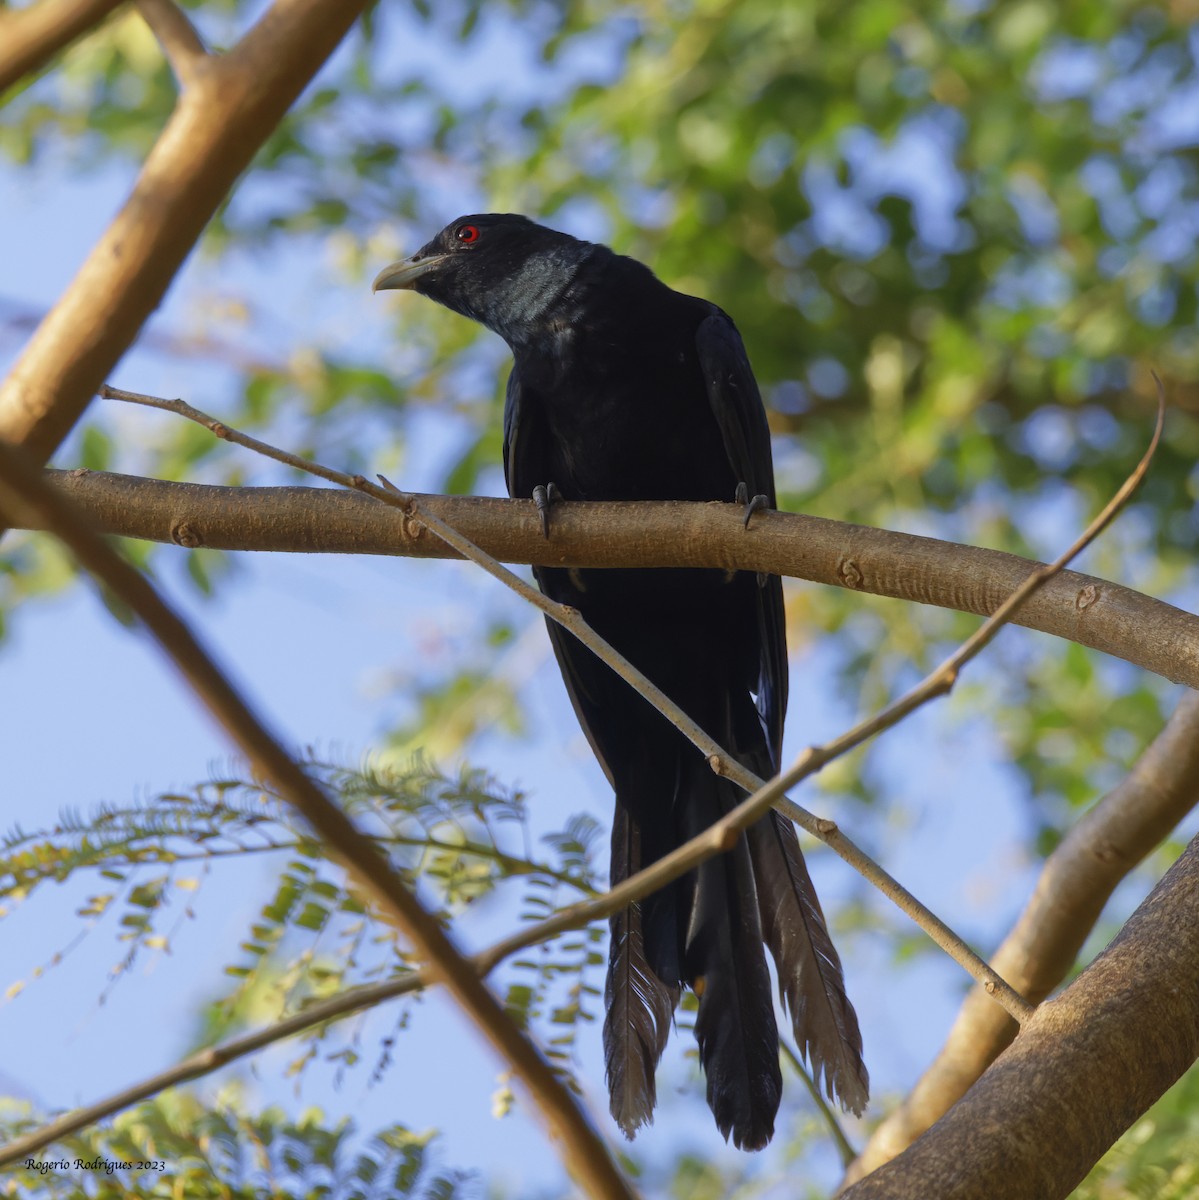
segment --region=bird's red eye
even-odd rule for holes
[[[459,227],[456,231],[455,235],[458,241],[465,245],[472,245],[478,241],[480,236],[480,231],[477,226],[468,224]]]

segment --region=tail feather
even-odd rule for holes
[[[743,1149],[760,1149],[770,1141],[782,1091],[777,1029],[749,848],[743,836],[730,851],[705,862],[695,872],[694,896],[686,936],[684,960],[689,980],[700,998],[695,1030],[707,1083],[707,1099],[721,1133]],[[689,837],[711,824],[736,803],[737,790],[711,773],[703,759],[696,759],[697,770],[686,780],[683,835]]]
[[[655,1070],[668,1038],[672,1016],[679,999],[679,986],[664,983],[650,967],[646,957],[640,905],[636,903],[612,917],[609,962],[605,991],[605,1015],[603,1038],[611,1115],[630,1140],[640,1126],[651,1122],[656,1099]],[[642,868],[642,854],[639,828],[620,804],[616,806],[613,825],[611,878],[614,884]]]
[[[867,1103],[869,1082],[862,1054],[862,1041],[856,1015],[846,992],[840,960],[827,929],[819,901],[801,853],[793,825],[774,811],[747,830],[760,911],[761,929],[775,961],[782,996],[790,1014],[799,1048],[810,1064],[818,1087],[822,1085],[829,1097],[838,1099],[843,1108],[860,1115]]]
[[[859,1115],[867,1102],[868,1084],[857,1018],[846,994],[841,967],[791,823],[772,812],[740,836],[733,847],[613,918],[603,1031],[611,1114],[628,1138],[651,1119],[656,1100],[655,1070],[663,1052],[682,984],[692,986],[700,1000],[695,1026],[710,1107],[720,1131],[740,1149],[759,1149],[770,1141],[781,1097],[777,1023],[764,943],[775,959],[781,995],[801,1052],[811,1065],[818,1087]],[[743,798],[739,788],[711,771],[706,761],[680,740],[647,741],[637,746],[632,767],[613,778],[617,795],[612,842],[612,880],[615,884],[711,826]],[[763,741],[758,714],[749,704],[703,715],[741,759],[763,774],[773,774],[773,756]]]

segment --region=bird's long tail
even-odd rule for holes
[[[777,1028],[763,944],[769,946],[799,1048],[811,1065],[817,1081],[846,1108],[861,1113],[869,1091],[857,1019],[846,994],[841,967],[791,824],[773,811],[749,829],[731,850],[705,862],[698,869],[612,919],[604,1040],[612,1114],[628,1137],[651,1118],[655,1100],[654,1073],[668,1035],[681,984],[691,985],[700,999],[695,1029],[707,1083],[707,1098],[720,1130],[740,1148],[756,1150],[770,1141],[781,1094]],[[638,805],[639,822],[625,803],[617,803],[613,831],[612,880],[614,884],[710,826],[744,797],[734,784],[715,775],[702,757],[691,752],[680,755],[672,804]]]
[[[708,1100],[721,1132],[741,1148],[758,1148],[769,1142],[781,1092],[777,1031],[749,847],[743,836],[732,851],[718,856],[613,919],[604,1038],[612,1114],[628,1136],[651,1118],[655,1098],[654,1071],[663,1049],[682,983],[692,987],[700,999],[695,1028],[706,1078]],[[685,745],[678,757],[673,789],[659,790],[652,807],[618,802],[613,831],[612,884],[707,828],[737,802],[737,788],[712,773],[704,760]]]

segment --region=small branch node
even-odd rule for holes
[[[181,520],[172,524],[170,531],[172,541],[179,546],[187,548],[197,548],[204,545],[204,537],[199,527],[186,520]]]
[[[1088,584],[1079,591],[1076,598],[1076,607],[1080,612],[1090,607],[1099,600],[1101,593],[1099,588],[1093,585]]]
[[[846,558],[839,562],[837,570],[838,576],[846,588],[857,590],[862,587],[864,577],[862,572],[854,560]]]
[[[839,832],[839,827],[837,823],[830,819],[818,816],[815,820],[815,831],[823,838],[829,838]]]

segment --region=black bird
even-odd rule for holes
[[[479,214],[458,218],[407,260],[386,267],[374,289],[413,289],[503,336],[514,356],[504,416],[504,468],[510,495],[537,498],[545,520],[550,500],[748,500],[746,520],[755,507],[776,502],[765,410],[740,337],[731,319],[712,303],[673,291],[635,260],[509,214]],[[715,1123],[740,1148],[758,1149],[771,1138],[781,1092],[777,1027],[763,942],[770,948],[798,1043],[830,1096],[860,1114],[869,1089],[856,1016],[845,992],[841,967],[791,824],[772,811],[739,839],[735,847],[612,919],[604,1041],[612,1115],[628,1137],[653,1116],[656,1070],[683,985],[700,998],[695,1028]],[[579,609],[592,627],[652,679],[712,737],[763,778],[778,770],[788,685],[782,588],[778,577],[696,569],[537,569],[533,569],[543,593]],[[672,725],[569,633],[549,621],[550,639],[578,718],[615,792],[610,879],[615,884],[705,829],[744,798]]]

